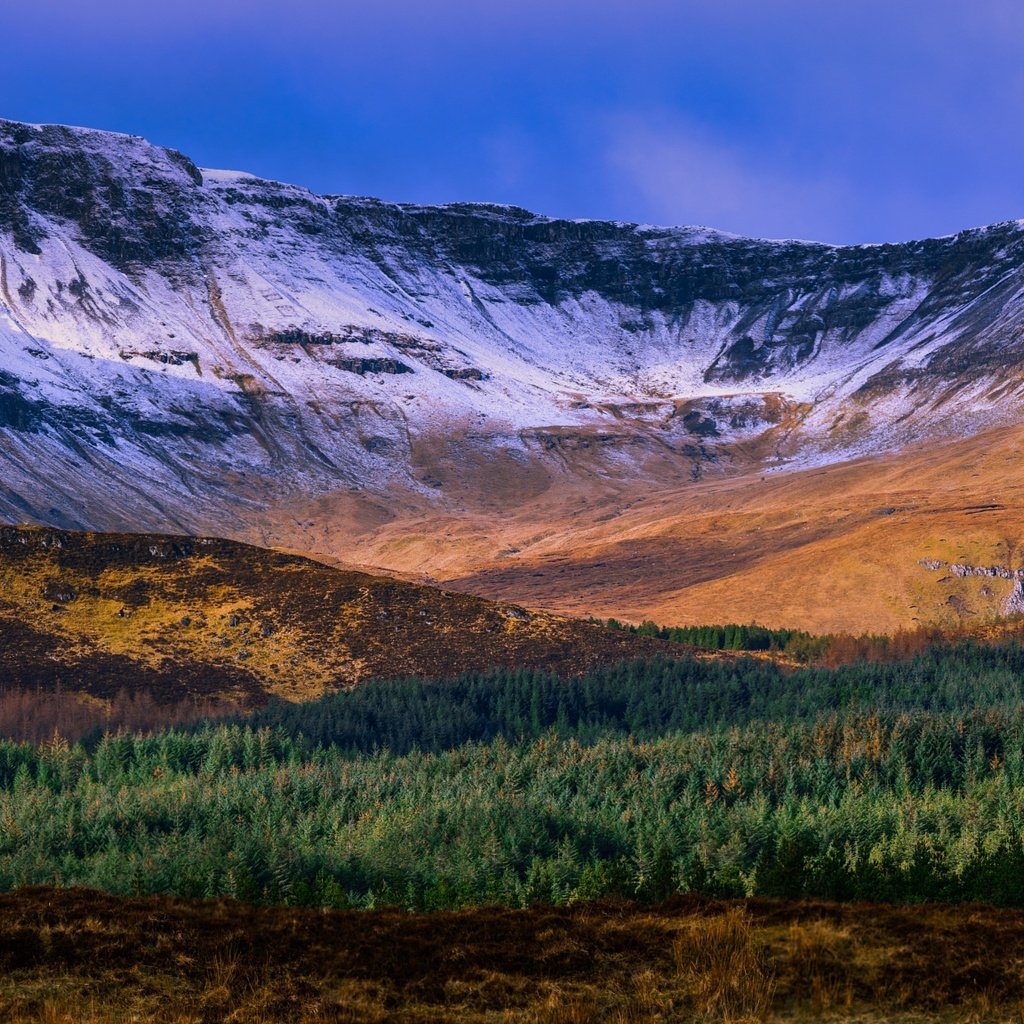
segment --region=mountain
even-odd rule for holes
[[[907,244],[840,247],[797,241],[758,241],[707,230],[544,218],[517,208],[467,204],[427,207],[326,195],[236,172],[201,170],[181,154],[123,134],[1,121],[0,140],[0,517],[64,528],[222,535],[391,571],[556,610],[686,620],[729,617],[850,628],[991,615],[1011,608],[1016,586],[1010,576],[955,594],[922,561],[1015,572],[1016,520],[1006,499],[1007,466],[982,479],[966,454],[988,431],[1014,431],[1024,379],[1024,221]],[[900,467],[906,459],[925,459],[941,489],[957,493],[934,509]],[[885,554],[865,544],[878,522],[908,584],[887,590]],[[843,589],[816,585],[836,569],[852,577],[842,612]],[[994,508],[962,525],[956,508]],[[873,495],[875,478],[892,484],[891,494]]]
[[[292,700],[310,698],[371,679],[417,676],[443,678],[500,665],[547,668],[572,675],[596,666],[667,650],[662,642],[466,595],[333,568],[301,558],[214,538],[76,533],[45,528],[0,527],[0,634],[3,638],[3,686],[86,694],[108,702],[123,690],[144,691],[164,705],[196,698],[258,705],[271,696]]]

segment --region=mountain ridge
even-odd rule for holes
[[[939,239],[865,246],[745,239],[708,230],[555,219],[492,204],[420,205],[328,196],[239,172],[202,171],[185,156],[130,136],[0,120],[0,517],[68,528],[222,535],[390,570],[444,576],[444,552],[408,562],[395,549],[383,560],[373,534],[389,525],[491,516],[496,536],[505,515],[543,498],[561,524],[585,505],[615,504],[620,494],[699,489],[718,480],[826,467],[1013,426],[1024,387],[1024,222],[1012,221]]]

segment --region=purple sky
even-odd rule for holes
[[[74,123],[140,134],[185,151],[203,166],[240,168],[330,192],[367,194],[408,201],[486,200],[513,203],[553,215],[709,225],[746,234],[807,237],[840,242],[898,240],[1024,216],[1024,5],[1017,0],[807,2],[803,0],[517,0],[361,0],[291,0],[155,0],[150,4],[117,0],[35,0],[7,6],[0,29],[0,115],[27,121]]]

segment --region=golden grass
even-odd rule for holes
[[[775,986],[773,967],[756,940],[750,915],[744,909],[734,908],[722,914],[693,922],[678,935],[673,944],[673,956],[677,970],[694,1004],[695,1018],[708,1021],[740,1022],[764,1020],[772,1003]]]
[[[540,613],[524,615],[473,597],[380,577],[329,568],[317,562],[226,541],[6,528],[0,540],[0,644],[4,649],[5,686],[32,690],[84,692],[109,701],[121,690],[148,690],[168,703],[198,696],[261,703],[270,695],[302,701],[373,678],[436,677],[502,666],[542,666],[574,675],[592,666],[653,653],[662,643]]]
[[[427,574],[454,588],[564,614],[684,625],[738,621],[818,631],[890,632],[920,624],[948,627],[985,623],[999,613],[1010,590],[1009,582],[997,579],[949,579],[918,564],[921,559],[1019,567],[1024,550],[1024,428],[1005,428],[955,442],[911,448],[898,454],[789,473],[742,470],[693,482],[680,480],[678,463],[633,468],[628,479],[589,472],[585,460],[537,485],[538,466],[503,466],[500,492],[489,487],[487,475],[470,473],[449,498],[446,491],[430,504],[410,495],[395,496],[391,517],[353,521],[351,503],[344,495],[322,497],[298,507],[273,511],[275,542],[323,558],[377,566],[401,574]],[[317,523],[297,531],[287,525],[296,518]],[[516,472],[522,478],[522,494],[515,492]]]

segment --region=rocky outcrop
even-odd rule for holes
[[[1012,591],[1004,601],[1001,611],[1005,616],[1024,615],[1024,568],[1011,569],[1005,566],[975,566],[964,563],[947,563],[933,559],[920,559],[919,564],[923,567],[932,571],[947,571],[951,577],[962,579],[972,577],[995,578],[1013,581]]]
[[[390,358],[373,358],[360,357],[356,358],[340,358],[334,364],[339,368],[361,376],[368,373],[399,374],[413,373],[412,368],[399,360]]]

